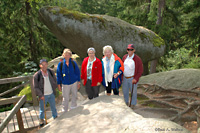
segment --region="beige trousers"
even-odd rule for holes
[[[62,103],[64,111],[67,112],[68,110],[69,104],[70,94],[71,92],[71,107],[69,108],[73,109],[77,107],[77,101],[76,103],[77,99],[77,89],[78,85],[76,81],[75,83],[74,83],[70,85],[62,85],[62,89],[63,101]]]

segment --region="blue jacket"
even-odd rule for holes
[[[63,62],[62,71],[61,70],[61,61],[58,65],[57,68],[57,84],[71,85],[72,84],[76,82],[76,81],[80,81],[80,71],[78,66],[77,63],[70,58],[69,63],[69,68],[66,64],[66,60],[64,58]],[[75,65],[75,69],[74,71],[74,67],[71,61],[73,61]]]

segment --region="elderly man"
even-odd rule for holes
[[[46,106],[47,102],[49,102],[51,109],[53,118],[55,119],[57,116],[57,112],[55,104],[55,97],[56,93],[57,83],[54,71],[50,69],[46,68],[48,67],[48,63],[46,59],[41,59],[40,62],[40,70],[34,74],[33,78],[34,80],[34,88],[37,96],[39,96],[39,109],[40,115],[39,113],[40,122],[40,126],[43,126],[44,124],[44,103]],[[45,100],[45,104],[44,102]]]
[[[130,101],[131,101],[129,106],[131,106],[131,108],[135,108],[134,107],[137,103],[137,84],[143,72],[143,65],[142,61],[139,56],[136,55],[135,52],[136,51],[134,46],[133,44],[129,44],[127,48],[127,50],[128,54],[124,55],[122,59],[122,60],[124,63],[124,72],[122,88],[123,89],[124,99],[127,105],[128,105],[129,95],[129,90],[131,90],[131,96]]]

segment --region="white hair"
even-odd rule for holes
[[[93,47],[89,47],[91,48],[88,48],[87,53],[89,53],[89,51],[93,51],[95,53],[96,52],[94,48]]]
[[[114,53],[113,48],[109,45],[107,45],[103,47],[103,55],[105,55],[105,51],[108,50],[109,50],[113,53]]]

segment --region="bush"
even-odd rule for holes
[[[3,112],[11,110],[14,106],[13,104],[9,104],[11,105],[0,106],[0,112]]]
[[[19,96],[21,96],[26,95],[27,99],[27,101],[32,101],[32,94],[30,85],[25,86],[23,89],[22,89],[18,95]]]
[[[199,58],[192,54],[192,51],[188,49],[184,48],[179,48],[181,49],[178,49],[174,51],[170,50],[168,54],[160,58],[162,59],[159,60],[159,64],[160,64],[157,68],[158,71],[160,72],[164,71],[168,71],[177,69],[188,68],[196,68],[196,69],[200,68],[200,58]]]

